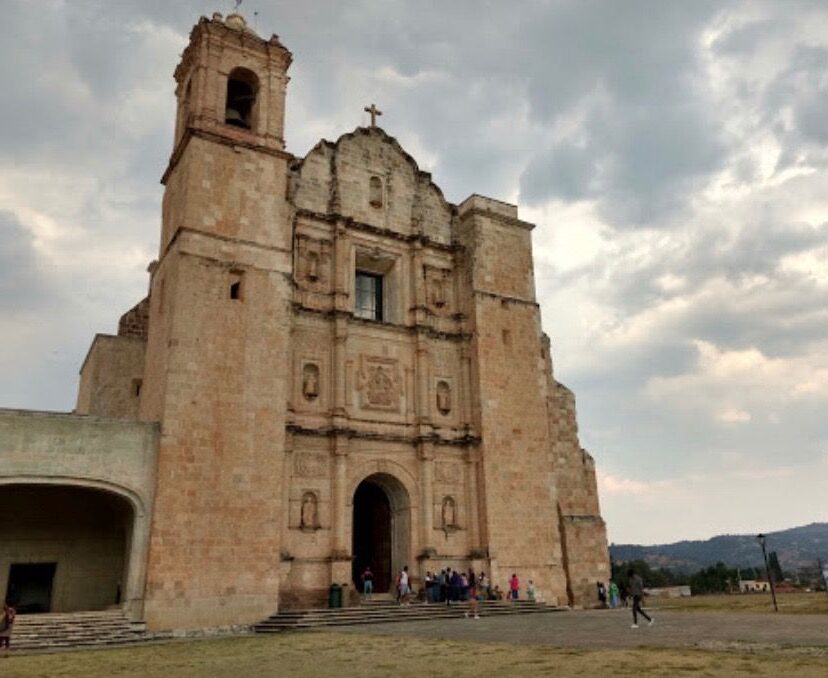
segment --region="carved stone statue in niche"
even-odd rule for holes
[[[451,389],[449,385],[446,381],[439,381],[436,388],[436,397],[437,409],[441,414],[446,415],[450,413],[452,405],[451,402]]]
[[[328,277],[327,267],[331,254],[331,243],[324,240],[315,240],[301,234],[297,238],[297,276],[300,281],[304,282],[304,286],[320,291],[326,287]]]
[[[301,518],[300,527],[303,529],[316,529],[318,526],[318,502],[315,494],[311,492],[307,492],[303,495],[301,509]]]
[[[442,526],[444,530],[456,527],[456,504],[454,498],[447,496],[443,499],[442,506]]]
[[[441,275],[439,274],[436,276],[431,278],[429,288],[431,300],[430,300],[432,305],[438,308],[442,308],[446,305],[445,282]]]
[[[312,363],[308,363],[303,367],[302,382],[302,393],[306,400],[313,401],[319,396],[319,370],[318,366]]]
[[[307,253],[306,268],[306,277],[312,281],[318,281],[320,274],[319,267],[320,269],[319,254],[316,252],[311,251]]]

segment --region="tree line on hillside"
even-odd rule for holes
[[[645,588],[656,588],[689,585],[693,595],[712,593],[738,592],[740,580],[748,580],[765,579],[764,569],[750,567],[738,568],[730,568],[720,561],[713,566],[703,568],[692,574],[677,572],[665,567],[653,568],[644,560],[637,559],[625,562],[611,562],[612,579],[622,589],[629,586],[628,570],[632,570],[642,578]],[[786,579],[786,575],[780,566],[776,552],[770,552],[769,557],[769,567],[773,581],[780,582]]]

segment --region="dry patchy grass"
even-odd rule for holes
[[[714,595],[695,596],[690,598],[668,599],[649,597],[645,603],[646,609],[668,609],[677,611],[710,612],[774,613],[770,593],[754,593],[756,594]],[[828,614],[828,595],[824,592],[812,593],[786,593],[776,594],[780,613],[797,614]]]
[[[580,676],[617,676],[646,674],[656,676],[765,676],[794,675],[803,677],[828,675],[828,658],[772,651],[753,653],[674,649],[595,650],[434,641],[424,639],[344,634],[329,632],[302,633],[178,642],[129,648],[41,655],[15,656],[0,660],[0,676],[61,678],[107,676],[153,678],[231,677],[238,678],[328,676],[393,676],[397,678],[412,676],[516,676],[553,675],[557,677]]]

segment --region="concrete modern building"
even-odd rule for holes
[[[561,604],[591,602],[597,582],[610,576],[605,529],[599,510],[593,460],[578,444],[573,394],[556,381],[535,295],[531,241],[532,225],[519,219],[516,206],[477,195],[451,205],[426,171],[374,122],[297,157],[285,151],[283,136],[287,73],[293,55],[274,37],[262,40],[237,14],[198,21],[175,73],[178,106],[173,149],[166,171],[159,256],[150,266],[149,295],[121,318],[117,336],[97,335],[82,366],[77,407],[72,415],[0,410],[0,490],[5,515],[0,530],[0,585],[30,609],[73,610],[122,605],[152,630],[254,623],[278,609],[320,604],[331,583],[352,583],[366,564],[374,568],[379,590],[389,588],[394,572],[408,565],[416,587],[426,570],[473,567],[504,587],[512,572],[534,581],[543,599]]]

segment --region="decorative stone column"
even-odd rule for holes
[[[420,473],[421,515],[421,533],[422,557],[426,559],[436,554],[433,538],[433,483],[434,461],[434,445],[430,442],[422,441],[419,445]]]
[[[333,543],[331,577],[331,582],[340,584],[351,581],[351,562],[350,545],[348,541],[347,522],[348,518],[347,483],[347,457],[349,450],[349,438],[343,434],[338,434],[332,438],[332,449],[334,460],[333,483]]]
[[[480,528],[480,512],[478,492],[478,471],[479,451],[475,448],[469,448],[466,453],[466,480],[468,503],[468,514],[469,518],[468,522],[469,538],[470,546],[472,551],[481,551]]]

